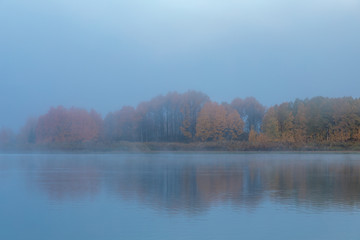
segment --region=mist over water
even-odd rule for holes
[[[221,237],[236,239],[240,236],[249,239],[260,239],[271,233],[275,239],[336,239],[341,236],[350,238],[359,235],[356,225],[359,220],[360,201],[359,188],[360,159],[358,154],[128,154],[84,155],[80,154],[32,155],[0,155],[0,204],[2,229],[0,237],[4,239],[20,239],[26,235],[29,239],[42,238],[60,239],[65,237],[95,239],[102,238],[108,239],[116,237],[131,239],[167,239],[171,236],[180,239],[186,237],[202,239],[217,239]],[[307,231],[303,230],[304,226],[311,228]]]
[[[319,240],[360,239],[360,154],[334,153],[336,151],[360,151],[360,0],[221,0],[0,0],[0,240],[122,239],[127,240],[234,239]],[[334,151],[330,153],[278,153],[238,152],[259,150]]]

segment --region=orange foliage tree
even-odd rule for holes
[[[183,95],[183,103],[181,109],[182,115],[183,113],[183,120],[181,128],[180,128],[183,134],[187,139],[191,139],[195,136],[196,132],[196,128],[197,120],[199,113],[204,105],[205,104],[210,101],[209,97],[203,93],[195,91],[189,91],[184,94]]]
[[[234,140],[238,139],[243,130],[244,124],[238,113],[233,109],[227,109],[224,105],[220,105],[215,102],[207,102],[204,106],[200,112],[199,115],[196,127],[196,136],[202,141],[219,141],[227,139],[228,140]]]
[[[73,108],[67,109],[61,106],[55,108],[51,108],[48,113],[40,117],[38,121],[36,132],[36,143],[51,143],[74,142],[82,142],[93,141],[98,140],[102,131],[102,119],[100,115],[93,110],[89,112],[83,109]]]

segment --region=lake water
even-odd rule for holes
[[[259,239],[294,240],[298,239],[331,240],[360,239],[360,154],[288,154],[284,153],[216,154],[166,154],[157,154],[58,154],[0,155],[0,239],[9,240],[44,240],[140,239],[168,240],[173,239],[194,239],[198,240],[225,239]]]

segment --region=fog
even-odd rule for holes
[[[230,101],[236,97],[254,96],[266,106],[296,99],[316,96],[337,97],[350,96],[359,97],[360,81],[360,0],[307,0],[303,1],[283,0],[222,1],[208,0],[155,0],[151,1],[139,0],[124,1],[106,0],[99,1],[42,0],[0,0],[0,127],[8,127],[16,130],[26,121],[27,117],[43,114],[52,106],[63,105],[67,107],[75,106],[88,109],[93,108],[102,114],[119,109],[124,105],[136,105],[140,102],[170,91],[184,92],[190,89],[204,92],[217,102]]]

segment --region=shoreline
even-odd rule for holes
[[[322,144],[292,145],[280,143],[270,143],[267,145],[262,145],[257,143],[241,142],[194,142],[188,143],[166,142],[149,142],[145,143],[135,142],[123,142],[108,143],[100,142],[76,143],[50,144],[34,144],[30,145],[10,146],[7,148],[0,149],[0,154],[63,154],[111,154],[134,153],[215,153],[226,153],[230,154],[253,153],[265,153],[269,154],[274,153],[297,153],[301,154],[312,153],[360,153],[360,144],[356,143],[348,144],[331,144],[331,146],[327,144]]]

